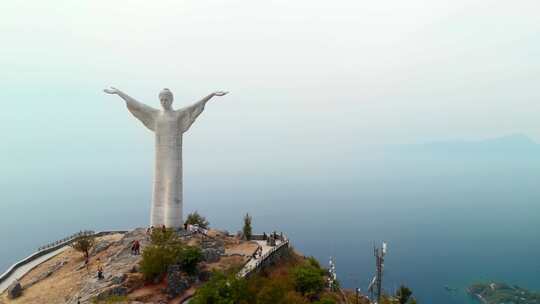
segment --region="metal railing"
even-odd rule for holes
[[[15,273],[17,269],[35,260],[40,257],[57,250],[67,245],[71,241],[81,236],[86,235],[92,235],[97,237],[110,234],[119,233],[126,233],[126,230],[112,230],[102,231],[95,233],[92,231],[88,231],[84,230],[86,231],[81,231],[63,239],[58,241],[52,242],[44,246],[39,247],[37,251],[20,261],[14,264],[4,272],[5,273],[0,274],[0,284],[7,280],[10,280],[11,275]],[[20,274],[21,276],[27,272]],[[0,290],[1,294],[4,290]]]
[[[80,231],[62,239],[49,243],[43,246],[38,247],[38,251],[46,250],[50,248],[55,247],[62,244],[70,242],[81,236],[88,236],[93,235],[96,233],[94,231],[90,230],[83,230],[85,231]]]
[[[249,262],[253,259],[248,260],[245,265],[240,271],[238,274],[239,277],[246,277],[252,272],[260,268],[266,261],[271,256],[285,246],[289,246],[289,239],[285,237],[282,239],[284,239],[281,243],[275,246],[269,251],[262,255],[255,264],[248,266]]]

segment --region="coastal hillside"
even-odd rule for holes
[[[66,303],[70,304],[85,303],[184,303],[189,299],[191,304],[214,303],[315,303],[322,304],[351,303],[356,296],[353,292],[341,290],[337,281],[329,285],[328,271],[322,267],[316,259],[304,256],[294,251],[285,237],[278,233],[245,236],[241,234],[233,236],[224,231],[200,229],[175,231],[170,229],[155,229],[151,231],[140,228],[132,231],[97,237],[89,242],[88,260],[78,244],[85,244],[86,239],[77,240],[71,247],[31,270],[0,296],[0,304]],[[361,296],[360,303],[369,303],[366,297]]]
[[[97,238],[91,251],[88,265],[85,265],[84,255],[72,248],[68,249],[32,270],[20,279],[15,297],[9,294],[14,288],[7,289],[0,297],[1,304],[69,303],[94,303],[116,301],[120,303],[181,303],[183,298],[191,296],[199,284],[208,279],[212,271],[224,271],[232,268],[238,269],[245,263],[257,248],[257,243],[249,241],[243,241],[215,230],[208,231],[208,236],[197,234],[190,234],[182,237],[184,243],[201,249],[202,260],[197,266],[197,274],[189,277],[178,276],[179,286],[175,290],[169,289],[167,280],[174,276],[174,273],[166,273],[150,281],[146,279],[140,269],[144,250],[152,245],[151,237],[145,229],[136,229],[125,234],[115,234]],[[140,242],[141,254],[132,254],[132,246],[135,241]],[[103,271],[103,279],[99,279],[97,275],[100,266]]]

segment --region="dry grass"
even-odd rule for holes
[[[244,243],[234,244],[229,244],[225,246],[225,253],[228,255],[235,254],[244,255],[248,257],[252,255],[258,247],[258,244],[255,242],[242,242]]]
[[[91,258],[90,262],[89,269],[76,270],[84,261],[83,255],[71,248],[70,248],[60,254],[41,264],[22,277],[20,281],[23,287],[35,278],[45,272],[52,266],[64,260],[69,261],[65,265],[49,277],[44,279],[35,285],[28,288],[23,291],[23,296],[12,300],[7,297],[6,291],[0,297],[0,303],[13,304],[28,304],[45,303],[49,304],[64,303],[79,290],[83,282],[90,277],[95,275],[97,266],[96,258],[104,254],[102,253]],[[117,240],[121,238],[122,234],[116,234],[102,237],[97,240]]]
[[[91,257],[88,269],[84,268],[77,270],[84,262],[83,255],[71,248],[40,265],[32,270],[21,279],[21,284],[24,286],[56,264],[62,261],[69,261],[64,266],[47,278],[23,291],[23,296],[12,300],[7,298],[6,291],[0,297],[0,304],[56,304],[65,303],[80,291],[81,287],[90,279],[95,279],[97,272],[97,257],[104,261],[122,249],[119,245],[113,245],[98,254]],[[219,262],[203,264],[203,268],[210,271],[216,270],[225,271],[232,269],[240,268],[256,250],[258,245],[254,242],[245,242],[232,237],[226,237],[217,233],[216,237],[223,241],[227,255],[235,254],[231,256],[220,257]],[[127,297],[131,300],[137,300],[142,302],[155,303],[168,299],[163,293],[164,283],[148,284],[131,292]],[[122,239],[122,234],[117,234],[97,238],[96,243],[103,240],[116,241]],[[189,241],[190,246],[200,244],[201,236],[196,236]],[[168,301],[175,304],[181,297]],[[194,287],[189,292],[194,292]]]

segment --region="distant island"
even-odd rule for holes
[[[533,292],[515,285],[511,285],[503,283],[493,282],[488,283],[477,283],[472,285],[467,288],[467,292],[484,304],[536,304],[540,303],[540,293],[536,292]]]

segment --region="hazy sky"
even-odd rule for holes
[[[537,223],[529,206],[535,201],[536,163],[521,166],[535,172],[521,179],[511,170],[504,171],[502,183],[491,182],[497,176],[498,162],[481,164],[480,178],[472,180],[462,163],[443,159],[432,162],[409,160],[400,168],[401,155],[393,156],[389,164],[370,160],[383,157],[363,146],[493,137],[521,132],[540,142],[540,0],[489,1],[469,0],[214,0],[129,1],[117,0],[0,0],[0,239],[18,239],[10,247],[10,258],[0,256],[0,267],[16,260],[15,256],[39,245],[18,235],[36,235],[36,240],[50,240],[71,230],[146,224],[151,188],[154,137],[129,113],[120,97],[103,94],[102,89],[112,85],[157,108],[159,91],[166,86],[175,93],[175,107],[189,104],[215,90],[229,90],[231,94],[212,101],[184,138],[185,211],[197,209],[208,215],[212,223],[235,229],[231,223],[241,223],[239,214],[253,210],[257,224],[260,218],[294,232],[320,229],[316,214],[329,214],[334,205],[353,223],[363,223],[341,201],[364,205],[368,216],[390,206],[389,211],[431,233],[433,216],[424,221],[395,212],[403,202],[438,203],[447,207],[435,211],[446,219],[448,207],[478,223],[476,213],[455,207],[454,201],[468,205],[470,193],[491,194],[484,202],[496,201],[513,209],[482,208],[483,221],[496,219],[499,230],[510,225],[507,214],[517,214],[513,229]],[[443,168],[450,168],[456,179],[442,180],[441,188],[429,192]],[[279,222],[284,209],[300,213],[308,209],[307,217]],[[18,232],[13,236],[13,227],[26,227]],[[478,225],[473,232],[492,227]]]
[[[227,89],[232,93],[210,105],[191,131],[193,142],[240,145],[239,149],[256,146],[271,153],[288,149],[305,152],[323,147],[345,147],[361,143],[404,143],[457,138],[481,138],[521,132],[540,140],[540,89],[540,29],[538,1],[417,0],[401,1],[320,1],[316,0],[276,1],[231,0],[223,1],[3,1],[0,5],[0,59],[1,99],[0,124],[4,143],[13,154],[34,149],[37,145],[61,147],[84,140],[98,145],[108,141],[128,146],[137,142],[146,149],[153,139],[127,112],[119,99],[102,93],[104,87],[112,85],[151,105],[158,106],[157,93],[166,86],[175,92],[177,106],[192,102],[214,90]],[[1,158],[9,158],[5,149]]]

